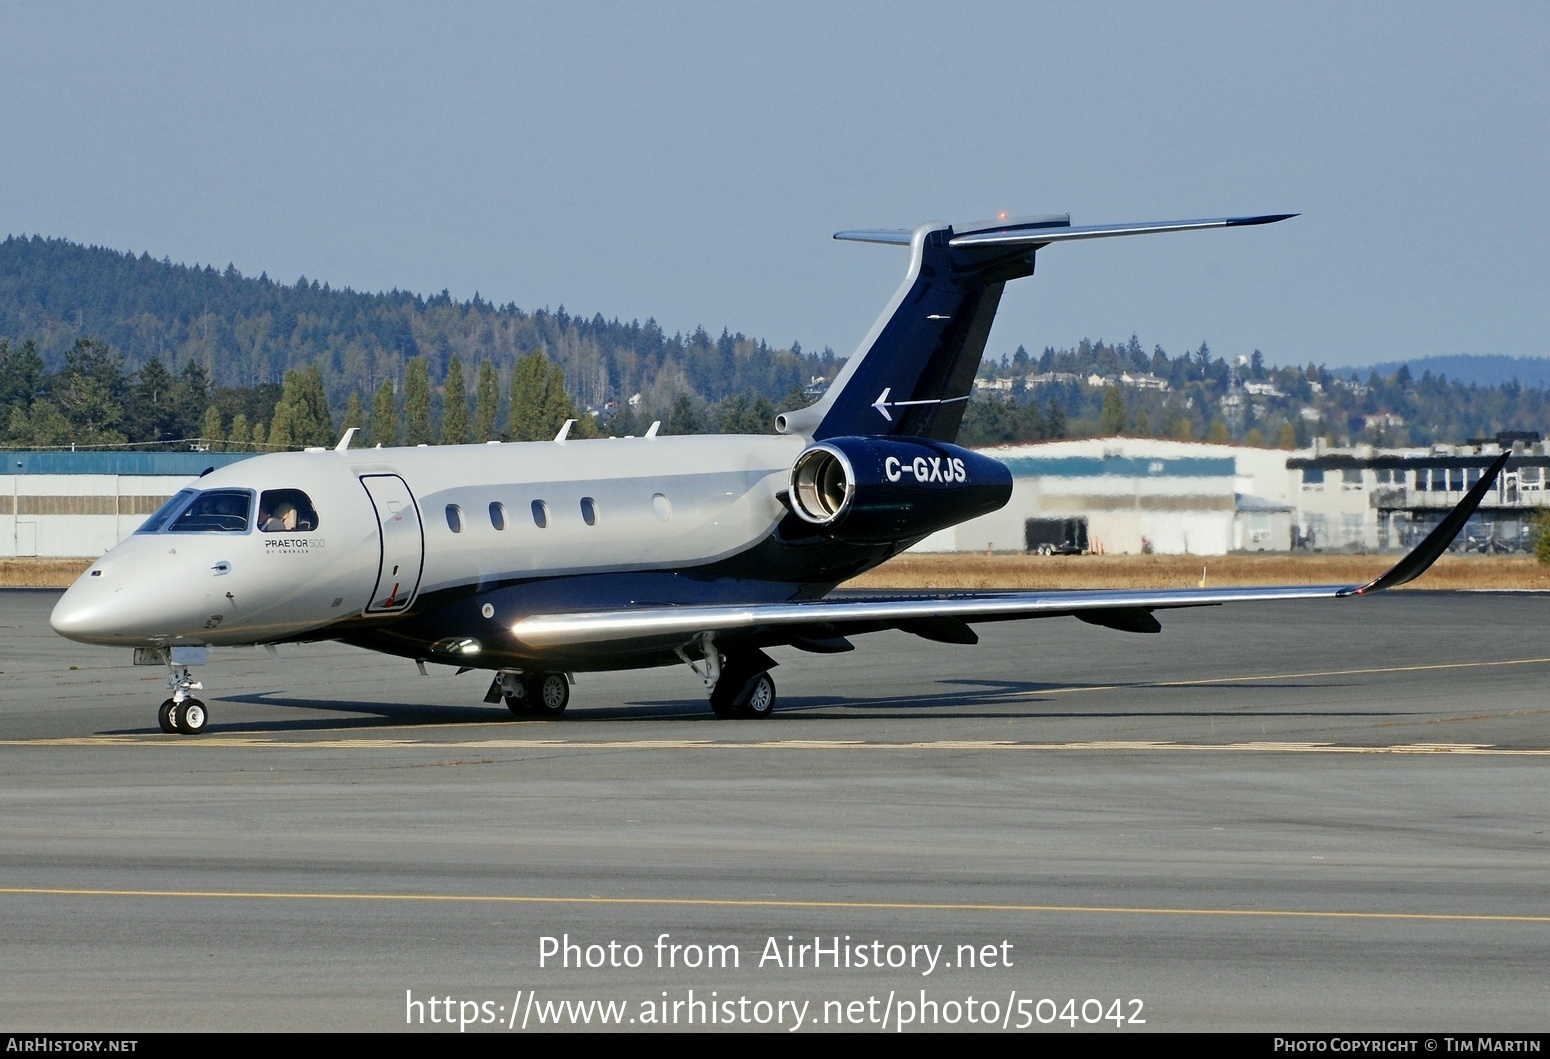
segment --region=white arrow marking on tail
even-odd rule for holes
[[[953,403],[969,400],[969,395],[957,397],[940,399],[927,399],[892,402],[887,400],[892,388],[887,386],[872,406],[889,422],[894,421],[888,407],[904,407]]]

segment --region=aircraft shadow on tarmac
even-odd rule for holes
[[[1160,701],[1154,709],[1138,702],[1133,708],[1063,709],[1053,712],[1045,707],[1069,692],[1216,692],[1280,690],[1327,691],[1355,686],[1347,682],[1232,681],[1200,687],[1158,685],[1145,682],[1053,683],[957,678],[937,680],[929,689],[910,694],[867,697],[794,695],[782,698],[777,713],[789,719],[832,720],[854,715],[903,720],[949,710],[956,719],[1007,719],[1222,718],[1241,715],[1239,702],[1219,708],[1169,708]],[[281,690],[224,697],[211,701],[253,705],[284,711],[273,718],[220,722],[218,712],[208,732],[276,733],[422,726],[427,727],[524,723],[544,729],[552,727],[529,715],[513,715],[502,707],[293,698]],[[586,721],[717,721],[701,698],[630,701],[617,706],[580,707],[559,723]],[[1254,709],[1254,717],[1383,718],[1412,715],[1392,708],[1352,709],[1285,708]],[[147,729],[136,727],[102,734],[140,734]],[[564,729],[554,726],[556,736]]]

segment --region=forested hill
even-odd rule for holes
[[[1384,362],[1356,368],[1341,369],[1345,374],[1364,379],[1374,373],[1381,377],[1388,377],[1404,366],[1414,378],[1427,373],[1437,376],[1444,375],[1460,383],[1488,387],[1514,383],[1538,389],[1550,388],[1550,357],[1523,357],[1494,354],[1455,354],[1423,357],[1400,362]]]
[[[361,442],[381,444],[550,438],[568,418],[577,418],[577,435],[642,433],[657,419],[663,433],[767,432],[778,410],[810,400],[814,378],[832,378],[838,365],[832,351],[809,355],[730,332],[666,336],[656,324],[554,312],[398,292],[365,294],[301,278],[292,284],[91,247],[55,239],[11,237],[0,243],[0,446],[215,444],[271,449],[332,443],[344,426],[362,426]],[[1313,438],[1403,446],[1550,428],[1550,391],[1525,379],[1487,385],[1401,365],[1392,371],[1269,366],[1259,352],[1218,357],[1205,345],[1172,355],[1133,336],[1126,343],[1082,340],[1073,348],[987,356],[963,420],[960,442],[977,445],[1072,436],[1131,434],[1301,447]]]
[[[121,354],[130,373],[155,358],[175,371],[197,361],[215,386],[248,388],[280,382],[289,370],[317,365],[331,403],[342,409],[351,393],[369,397],[387,380],[402,380],[408,360],[422,356],[433,386],[438,386],[454,353],[471,369],[487,359],[505,379],[520,358],[538,349],[563,368],[568,393],[580,405],[598,405],[642,393],[647,407],[667,407],[683,392],[714,402],[746,391],[779,401],[817,376],[832,375],[834,354],[804,354],[723,330],[718,338],[699,328],[691,335],[665,335],[653,319],[644,322],[569,315],[565,310],[524,312],[512,304],[497,307],[480,298],[458,303],[445,292],[429,298],[405,292],[366,294],[302,278],[289,284],[206,266],[188,266],[58,239],[11,236],[0,243],[0,339],[34,343],[48,370],[59,370],[76,341],[90,337]]]

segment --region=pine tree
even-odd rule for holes
[[[347,432],[353,428],[358,432],[352,440],[352,445],[361,445],[360,433],[365,424],[365,414],[358,391],[352,390],[349,397],[344,421],[341,428],[341,432]]]
[[[544,428],[549,412],[548,406],[550,365],[543,351],[534,351],[521,359],[514,368],[510,388],[510,408],[507,432],[507,441],[533,441],[553,437],[553,431],[545,433]]]
[[[405,439],[409,446],[429,445],[433,440],[430,412],[430,394],[427,367],[423,357],[415,356],[407,362],[405,376],[405,416],[406,420]]]
[[[563,369],[557,364],[550,363],[547,368],[542,400],[542,412],[539,423],[540,440],[554,437],[568,420],[578,418],[573,404],[566,389]],[[581,437],[581,433],[577,431],[576,436]]]
[[[450,359],[444,385],[443,403],[444,407],[440,443],[446,445],[466,444],[469,440],[469,414],[465,382],[460,358],[455,353]]]
[[[498,423],[500,400],[498,372],[488,360],[482,360],[480,365],[476,390],[476,405],[472,440],[478,443],[498,440]]]
[[[45,364],[32,339],[14,347],[8,339],[0,339],[0,409],[16,405],[28,405],[40,395],[45,371]]]
[[[219,409],[212,403],[206,408],[203,418],[201,430],[201,436],[204,443],[209,447],[209,451],[222,451],[224,447],[224,436],[222,430],[222,419]]]
[[[277,408],[268,432],[267,447],[276,451],[289,450],[295,446],[291,424],[291,411],[289,405],[283,401]]]
[[[334,442],[332,418],[318,367],[313,365],[304,370],[287,372],[284,381],[284,387],[269,433],[270,446],[299,447],[326,447]]]
[[[158,442],[174,440],[186,436],[179,428],[174,377],[159,358],[152,358],[135,373],[128,389],[128,402],[125,419],[126,435],[135,442]]]
[[[1118,386],[1109,386],[1104,391],[1102,407],[1099,419],[1099,432],[1104,435],[1118,435],[1124,433],[1127,425],[1127,414],[1124,396]]]
[[[66,356],[66,366],[52,381],[50,387],[53,404],[68,425],[70,441],[80,444],[122,444],[126,439],[122,431],[128,385],[121,357],[102,343],[83,338],[77,341]],[[34,426],[38,418],[34,409]]]
[[[230,434],[230,440],[226,447],[228,451],[250,451],[252,447],[253,436],[247,415],[239,412],[233,419]]]
[[[392,378],[386,379],[379,388],[374,398],[370,422],[368,443],[373,446],[392,447],[399,443],[400,431],[398,406]]]
[[[1065,438],[1068,430],[1067,418],[1064,409],[1055,398],[1051,398],[1048,404],[1046,419],[1048,432],[1046,436],[1053,439]]]

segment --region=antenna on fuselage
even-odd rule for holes
[[[355,427],[351,427],[346,429],[341,438],[335,447],[335,452],[342,452],[348,449],[353,438],[359,428]]]
[[[564,424],[560,429],[553,440],[558,443],[563,443],[567,438],[572,425],[577,421],[574,419],[567,419]]]
[[[643,437],[650,438],[655,438],[661,425],[661,420],[655,420],[645,433]]]

